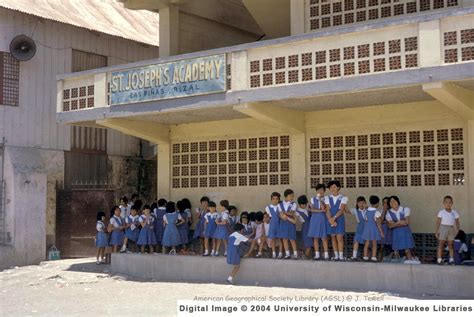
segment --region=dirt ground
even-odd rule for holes
[[[127,316],[131,315],[150,316],[177,316],[177,300],[182,299],[192,300],[195,296],[255,296],[264,294],[278,296],[359,296],[368,295],[385,299],[396,299],[400,296],[377,293],[363,293],[330,291],[323,289],[302,289],[272,288],[209,284],[165,283],[160,282],[139,280],[111,274],[109,265],[96,265],[93,258],[43,262],[39,265],[11,268],[0,272],[0,316]]]

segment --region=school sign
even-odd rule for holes
[[[128,69],[123,71],[111,72],[110,77],[110,105],[116,105],[143,102],[157,100],[191,96],[222,92],[226,91],[226,63],[225,54],[216,55],[167,63],[151,65],[137,68]]]

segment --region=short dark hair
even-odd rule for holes
[[[452,196],[448,195],[447,195],[443,198],[443,202],[449,199],[449,201],[450,199],[452,203],[453,201],[453,200]]]
[[[150,205],[144,205],[143,208],[143,210],[148,210],[146,209],[152,210]]]
[[[135,205],[139,208],[137,209],[141,209],[143,204],[142,200],[138,199],[135,201]]]
[[[281,194],[277,192],[274,192],[271,194],[271,198],[276,197],[278,197],[279,201],[281,198]]]
[[[240,215],[240,222],[242,222],[242,220],[244,217],[248,219],[249,221],[249,213],[247,211],[243,211]]]
[[[219,204],[221,204],[219,205],[225,208],[228,209],[229,205],[229,201],[227,200],[221,200]]]
[[[320,183],[315,186],[315,190],[317,191],[321,189],[322,189],[326,190],[326,186],[323,184]]]
[[[213,201],[209,201],[208,203],[208,207],[214,207],[215,208],[216,207],[216,203]]]
[[[380,201],[379,197],[375,195],[371,195],[369,198],[369,201],[372,206],[378,204]]]
[[[294,191],[291,189],[286,189],[284,192],[284,197],[286,197],[292,194],[294,194]]]
[[[184,209],[190,209],[192,208],[190,200],[188,198],[184,198],[181,200],[184,206]]]
[[[258,221],[263,221],[263,212],[259,211],[257,212],[256,212],[255,216],[255,220]]]
[[[136,210],[138,213],[139,210],[140,209],[136,207],[138,206],[134,205],[131,207],[131,210]]]
[[[209,197],[205,196],[201,197],[200,201],[201,203],[205,201],[207,201],[209,204],[210,200]]]
[[[242,224],[238,223],[236,223],[233,228],[235,230],[233,231],[239,232],[243,230],[244,228],[244,226]]]
[[[124,197],[121,197],[121,199],[126,205],[128,202],[128,198],[126,196],[122,196]]]
[[[255,221],[256,219],[255,220],[256,213],[254,212],[250,212],[248,215],[249,221]]]
[[[153,202],[151,205],[151,210],[154,211],[158,206],[156,202]]]
[[[134,193],[133,195],[132,193],[131,200],[132,200],[139,197],[138,194]]]
[[[163,198],[159,199],[157,203],[158,205],[158,207],[162,207],[166,206],[167,202],[167,200]]]
[[[172,213],[176,211],[176,206],[174,202],[173,201],[169,201],[168,203],[167,201],[166,208],[166,212],[168,213]]]
[[[399,206],[400,204],[400,198],[399,200],[398,196],[397,196],[393,195],[395,196],[390,196],[389,200],[389,204],[391,200],[395,200]]]
[[[309,204],[308,203],[308,199],[306,195],[302,195],[298,197],[297,201],[299,205]]]
[[[106,217],[105,212],[101,211],[100,210],[97,214],[97,218],[98,222],[100,220],[102,220],[102,217]]]
[[[231,204],[228,208],[228,210],[229,212],[233,210],[237,210],[237,207],[232,205]]]
[[[339,188],[339,189],[341,188],[341,184],[340,181],[336,180],[332,180],[328,182],[327,188],[329,188],[333,185],[337,185],[335,186]]]
[[[185,207],[185,203],[181,200],[177,202],[176,205],[177,208],[179,212],[184,212],[186,208]]]
[[[115,210],[120,208],[118,207],[120,206],[113,206],[110,211],[110,218],[112,218],[115,214]]]

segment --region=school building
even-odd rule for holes
[[[35,264],[45,259],[50,245],[56,245],[64,256],[90,255],[94,252],[93,227],[97,211],[113,205],[121,195],[137,192],[143,197],[155,196],[157,190],[153,188],[156,166],[152,149],[146,141],[108,129],[66,125],[56,120],[56,75],[156,58],[159,56],[158,37],[159,18],[157,14],[149,11],[132,11],[111,0],[90,0],[72,1],[0,0],[0,269],[17,265]],[[27,36],[19,43],[17,36]],[[26,54],[31,60],[23,60]]]

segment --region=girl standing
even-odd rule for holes
[[[207,256],[209,255],[214,256],[215,253],[216,243],[215,239],[213,237],[217,226],[216,221],[217,216],[218,216],[216,212],[216,204],[212,201],[211,200],[208,204],[209,211],[205,216],[205,221],[204,240],[205,254],[204,252],[203,256]],[[211,253],[209,253],[209,239],[212,239],[212,249]]]
[[[139,221],[142,227],[140,231],[138,239],[137,244],[141,246],[141,253],[145,253],[145,246],[149,245],[149,254],[153,253],[154,248],[153,246],[157,244],[154,228],[154,224],[155,220],[151,213],[151,208],[149,205],[145,205],[143,209],[143,214],[139,217]]]
[[[182,200],[177,202],[177,208],[180,216],[182,220],[181,224],[177,226],[180,238],[180,240],[183,250],[186,251],[186,246],[188,242],[189,228],[189,216],[186,209],[186,202]]]
[[[215,256],[219,255],[220,246],[222,241],[224,244],[224,256],[228,255],[227,254],[227,239],[230,233],[228,230],[229,213],[228,208],[230,203],[226,200],[222,200],[220,203],[220,207],[221,211],[216,220],[216,224],[217,226],[213,237],[216,241],[216,245]]]
[[[196,209],[195,213],[197,220],[198,218],[195,228],[193,236],[194,239],[199,239],[200,241],[199,245],[200,249],[199,254],[203,254],[204,244],[204,230],[206,219],[205,221],[205,216],[208,211],[208,208],[209,198],[205,196],[203,196],[200,201],[201,206],[197,208]]]
[[[126,226],[125,237],[126,235],[124,245],[127,245],[127,241],[131,244],[132,248],[132,252],[136,252],[136,243],[137,243],[140,231],[139,226],[140,224],[137,207],[133,206],[131,208],[130,214],[125,220]]]
[[[313,245],[313,239],[308,236],[311,214],[308,210],[308,199],[306,195],[301,195],[303,196],[299,196],[297,200],[298,204],[297,212],[301,222],[302,222],[302,230],[301,230],[304,249],[305,249],[305,257],[310,260],[311,256],[311,248]]]
[[[409,226],[410,222],[410,215],[411,211],[410,208],[400,206],[400,199],[396,196],[391,196],[389,202],[391,208],[387,214],[386,219],[388,221],[388,225],[392,230],[392,248],[394,251],[405,250],[406,258],[410,260],[412,259],[412,255],[411,250],[414,246],[414,242],[411,231]]]
[[[176,226],[180,226],[184,221],[181,216],[176,210],[176,207],[174,202],[171,201],[166,204],[166,213],[163,218],[163,221],[165,225],[162,244],[163,244],[163,253],[166,253],[166,247],[171,247],[170,255],[176,255],[176,246],[181,244],[180,234]]]
[[[369,200],[370,206],[367,210],[365,216],[366,222],[364,226],[363,235],[363,239],[365,240],[364,251],[364,260],[368,262],[368,248],[371,243],[372,254],[371,261],[377,262],[377,256],[376,258],[377,250],[377,241],[380,241],[384,235],[381,225],[381,213],[377,209],[379,205],[379,197],[375,196],[370,196]]]
[[[334,252],[334,261],[344,260],[344,247],[345,221],[344,214],[346,211],[347,197],[340,194],[341,185],[339,181],[333,180],[328,183],[328,187],[331,195],[325,197],[326,210],[328,221],[328,232],[331,236],[331,240]]]
[[[158,200],[157,204],[157,208],[153,210],[155,220],[154,229],[155,234],[157,242],[157,251],[156,249],[157,253],[159,249],[159,245],[162,245],[163,233],[164,230],[163,217],[166,213],[166,205],[167,201],[162,198]]]
[[[328,244],[327,235],[327,225],[326,208],[324,202],[325,185],[321,184],[317,184],[315,188],[316,192],[316,196],[311,199],[310,210],[312,214],[308,231],[308,237],[313,238],[313,244],[315,252],[314,260],[319,260],[320,258],[319,240],[322,240],[324,255],[324,260],[329,260]]]
[[[107,239],[108,239],[106,231],[105,218],[106,218],[105,213],[101,211],[97,213],[97,217],[96,228],[97,231],[95,245],[97,249],[96,264],[106,263],[105,262],[105,248],[107,247],[108,243]]]
[[[357,260],[358,252],[359,245],[364,245],[365,241],[363,237],[365,223],[366,223],[366,215],[367,204],[365,198],[361,196],[359,196],[356,201],[356,208],[351,209],[351,213],[356,217],[357,225],[353,243],[353,254],[351,258],[352,262]]]
[[[276,251],[276,244],[278,241],[278,232],[280,223],[280,219],[279,215],[278,206],[280,202],[281,195],[277,192],[273,192],[271,195],[271,204],[265,207],[265,212],[269,215],[270,219],[269,229],[267,238],[272,240],[271,241],[272,257],[273,259],[277,258]],[[278,258],[283,258],[283,253],[281,249],[281,243],[280,246],[280,250]]]
[[[285,251],[285,255],[284,259],[291,259],[288,241],[289,239],[294,253],[293,258],[297,260],[298,256],[296,244],[296,239],[295,214],[297,207],[295,203],[293,202],[294,198],[294,193],[292,189],[287,189],[284,193],[284,201],[280,202],[278,206],[278,210],[280,215],[280,224],[279,228],[278,237],[282,239]]]
[[[108,232],[111,233],[110,238],[110,246],[113,246],[113,252],[118,252],[120,247],[123,245],[124,237],[124,233],[125,225],[124,221],[120,216],[121,211],[118,206],[114,206],[111,210],[111,218],[108,227]]]

